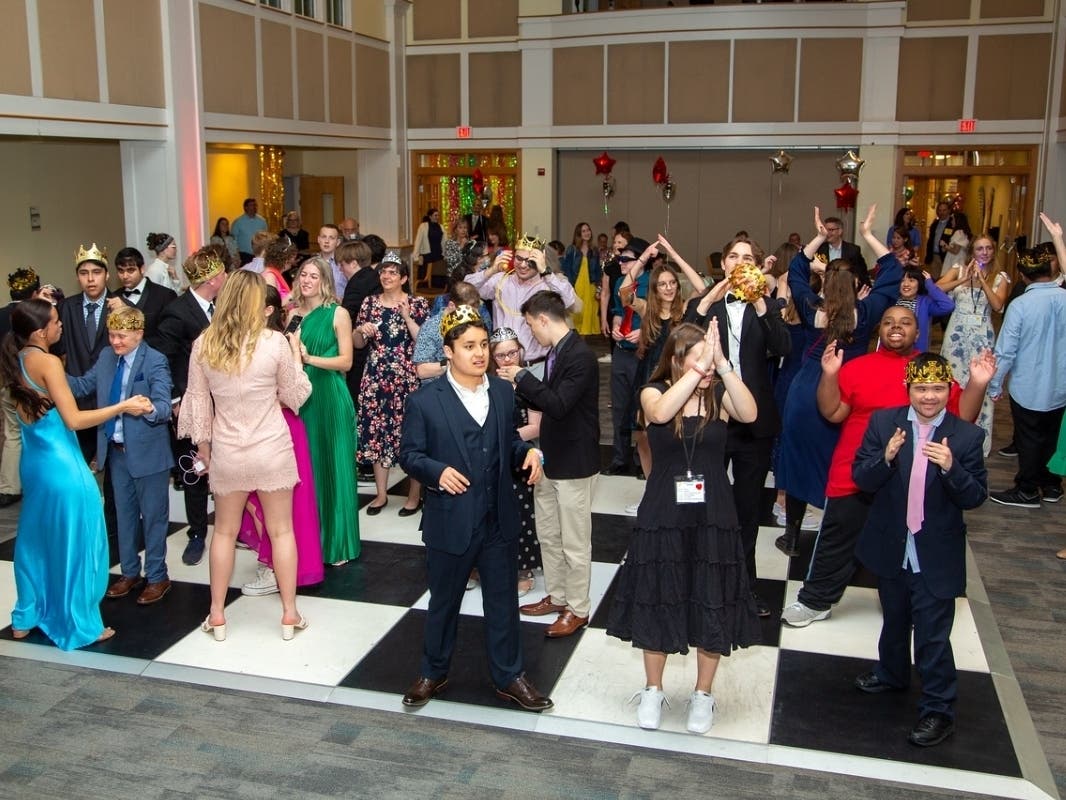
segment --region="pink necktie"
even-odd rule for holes
[[[932,424],[917,423],[918,435],[914,448],[914,452],[908,490],[907,513],[907,525],[909,531],[916,534],[921,530],[924,519],[924,506],[925,480],[927,472],[928,459],[925,455],[923,449],[928,440],[932,428]]]

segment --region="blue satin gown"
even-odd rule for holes
[[[105,630],[99,607],[108,586],[109,557],[101,496],[96,481],[84,461],[74,432],[67,428],[55,407],[33,423],[20,422],[23,442],[20,471],[24,495],[17,528],[14,561],[17,601],[11,617],[14,630],[41,629],[62,651],[75,649],[95,642]],[[25,373],[27,384],[44,393]]]

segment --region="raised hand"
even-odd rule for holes
[[[873,225],[875,218],[877,205],[875,204],[870,205],[866,216],[860,224],[860,232],[865,236],[872,232]]]
[[[976,354],[970,359],[969,366],[969,370],[970,380],[977,381],[979,385],[982,384],[986,385],[991,381],[995,374],[997,367],[997,362],[993,349],[985,348]]]
[[[666,252],[672,256],[676,253],[675,249],[673,247],[665,237],[660,233],[657,238],[657,244],[663,248]]]
[[[816,231],[816,235],[824,238],[828,236],[828,233],[822,221],[819,207],[815,206],[814,209],[814,226]]]
[[[931,463],[933,463],[940,467],[945,472],[950,470],[953,462],[952,454],[948,446],[948,440],[946,436],[941,443],[931,441],[926,443],[923,447],[923,452]]]
[[[860,301],[864,299],[870,295],[872,288],[868,285],[863,284],[859,288],[856,293],[856,298]]]
[[[904,430],[897,427],[890,439],[885,450],[885,459],[886,463],[891,463],[897,455],[906,439],[906,434]]]
[[[765,274],[770,274],[772,271],[776,263],[777,259],[776,255],[770,255],[764,257],[764,263],[761,271]]]
[[[835,339],[828,342],[822,355],[821,360],[821,366],[824,375],[833,375],[838,374],[843,363],[843,350],[837,350],[837,340]]]
[[[1061,224],[1052,220],[1045,212],[1040,212],[1039,217],[1043,225],[1053,239],[1058,238],[1062,238],[1063,234],[1063,228]]]

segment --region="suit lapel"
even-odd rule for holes
[[[437,392],[437,397],[444,420],[455,420],[456,413],[470,415],[458,398],[445,375],[433,382],[432,386]],[[461,456],[467,475],[472,471],[468,453],[457,423],[447,425],[457,449]]]

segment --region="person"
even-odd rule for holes
[[[349,241],[358,241],[362,239],[360,232],[360,222],[354,218],[349,217],[342,219],[338,226],[341,236],[342,243]]]
[[[893,236],[895,232],[899,232],[903,238],[906,245],[913,254],[917,255],[921,248],[921,233],[915,222],[914,212],[909,207],[902,207],[897,211],[892,225],[889,229],[885,242],[889,249],[893,249]]]
[[[357,438],[355,411],[342,374],[351,368],[353,337],[350,315],[337,302],[329,265],[319,256],[304,262],[296,276],[294,291],[298,299],[289,314],[288,323],[298,325],[294,340],[300,360],[314,390],[301,415],[306,427],[313,469],[321,530],[322,556],[327,563],[338,567],[359,556],[361,551],[359,531],[355,465]]]
[[[253,257],[252,244],[252,236],[259,231],[264,231],[268,228],[266,220],[257,214],[258,204],[256,198],[245,198],[243,205],[243,214],[232,222],[231,232],[237,244],[238,250],[239,266],[243,266],[251,261]]]
[[[997,370],[987,392],[995,401],[1001,397],[1006,379],[1010,377],[1008,391],[1011,414],[1014,425],[1014,443],[1018,453],[1018,468],[1012,488],[992,492],[989,499],[999,504],[1027,508],[1039,508],[1041,503],[1057,503],[1063,495],[1061,477],[1048,469],[1048,463],[1054,453],[1066,406],[1066,371],[1062,367],[1066,357],[1066,294],[1056,282],[1051,259],[1044,251],[1037,255],[1027,251],[1018,261],[1018,269],[1029,283],[1024,294],[1009,305],[996,345]],[[1052,234],[1057,250],[1062,251],[1062,227],[1045,216],[1040,217]]]
[[[598,293],[602,277],[600,268],[599,253],[592,243],[593,232],[591,226],[585,222],[579,222],[575,227],[571,243],[566,247],[561,260],[561,268],[582,302],[582,312],[574,317],[574,327],[581,335],[592,335],[599,332],[598,319]]]
[[[263,252],[263,269],[260,273],[267,285],[278,292],[282,309],[289,305],[292,290],[284,276],[284,272],[290,261],[299,255],[297,249],[288,239],[279,236],[268,243]]]
[[[319,249],[318,256],[326,261],[330,267],[332,274],[332,280],[337,300],[343,298],[347,282],[347,278],[340,269],[335,256],[335,252],[340,242],[340,230],[335,224],[325,224],[320,229],[317,241]]]
[[[416,232],[413,247],[413,263],[421,268],[421,276],[417,272],[412,287],[416,291],[420,286],[428,289],[432,287],[433,272],[437,264],[443,261],[442,247],[444,238],[443,230],[440,224],[440,211],[435,208],[430,208],[424,216]]]
[[[252,252],[252,259],[241,267],[241,269],[254,272],[258,274],[262,274],[265,268],[264,255],[267,248],[272,242],[279,240],[276,235],[267,230],[261,230],[253,234],[251,242]]]
[[[286,241],[295,248],[297,252],[308,252],[310,245],[308,232],[302,228],[302,221],[300,213],[295,210],[291,210],[284,216],[284,226],[277,234],[277,239]]]
[[[447,362],[443,352],[443,341],[440,331],[440,326],[444,316],[459,306],[470,306],[480,311],[483,304],[476,288],[462,280],[450,280],[449,291],[442,296],[448,301],[439,311],[429,315],[419,329],[412,354],[412,359],[418,379],[423,384],[442,376],[446,372]],[[491,320],[484,317],[487,328]]]
[[[224,262],[212,245],[196,251],[186,259],[182,266],[191,288],[163,309],[159,322],[158,349],[167,357],[173,383],[174,400],[172,414],[176,426],[180,419],[182,398],[187,386],[189,366],[193,343],[210,323],[215,309],[215,300],[227,278]],[[184,506],[189,527],[187,531],[188,541],[182,555],[182,562],[191,567],[199,564],[204,554],[208,521],[208,481],[192,472],[182,480]],[[171,446],[178,461],[192,462],[196,453],[195,445],[187,439],[175,437]]]
[[[108,299],[108,309],[112,313],[125,306],[138,308],[144,316],[143,334],[145,342],[151,347],[156,347],[158,331],[159,319],[164,308],[178,297],[174,290],[148,279],[144,269],[144,258],[136,248],[127,248],[120,249],[114,258],[115,270],[121,286],[120,290],[115,296]]]
[[[169,434],[172,383],[166,358],[144,342],[145,315],[135,308],[121,304],[106,317],[110,344],[89,372],[79,377],[68,376],[68,384],[74,397],[95,395],[98,407],[113,404],[133,394],[147,396],[154,407],[150,413],[128,419],[122,415],[97,428],[96,468],[109,471],[117,509],[117,534],[121,576],[106,592],[108,598],[123,598],[132,591],[143,588],[137,599],[138,605],[150,605],[162,599],[171,589],[166,562],[169,510],[168,487],[170,470],[174,465]],[[144,546],[143,577],[140,550]]]
[[[139,394],[100,409],[79,410],[69,389],[60,359],[47,351],[59,341],[63,327],[57,311],[47,300],[38,298],[22,301],[11,313],[11,332],[5,337],[0,357],[0,376],[18,411],[24,446],[19,467],[25,501],[17,522],[14,559],[16,601],[10,622],[14,639],[24,639],[37,627],[62,650],[71,650],[111,638],[115,630],[104,627],[99,608],[108,584],[109,561],[107,539],[98,486],[82,457],[73,429],[93,429],[120,414],[139,415],[153,412],[151,401]]]
[[[442,245],[442,255],[448,274],[452,274],[462,266],[467,245],[472,241],[469,235],[468,223],[465,217],[458,217],[451,227],[450,236],[445,238]]]
[[[887,245],[889,249],[901,264],[908,268],[913,267],[918,267],[920,263],[917,257],[916,252],[911,246],[908,237],[908,231],[902,228],[892,228],[889,233]]]
[[[638,726],[657,730],[665,700],[662,679],[668,653],[687,654],[689,646],[697,647],[697,677],[688,712],[687,730],[702,734],[712,727],[715,702],[711,691],[720,656],[761,641],[760,626],[745,564],[746,554],[725,468],[726,424],[730,417],[753,423],[758,412],[755,399],[724,355],[715,319],[706,329],[683,323],[671,332],[650,383],[642,389],[640,398],[652,453],[648,485],[638,511],[636,527],[617,579],[617,588],[608,619],[607,633],[644,650],[645,688],[639,692]]]
[[[612,299],[616,288],[622,279],[622,269],[618,259],[619,254],[628,247],[629,241],[634,237],[627,231],[615,233],[611,247],[611,257],[605,261],[601,260],[601,284],[599,296],[601,333],[607,339],[613,354],[614,344],[612,333]]]
[[[952,203],[946,200],[941,200],[936,204],[935,217],[929,227],[924,263],[933,277],[939,279],[950,263],[946,263],[949,255],[956,257],[965,250],[969,243],[969,225],[965,214],[953,210]],[[962,232],[959,236],[955,235],[961,227]]]
[[[257,274],[241,270],[232,275],[218,295],[217,309],[210,326],[194,343],[189,365],[188,383],[178,422],[178,434],[195,443],[197,464],[193,468],[207,474],[215,502],[215,521],[210,554],[210,610],[200,629],[220,642],[227,638],[225,609],[234,560],[235,543],[249,494],[255,491],[263,508],[266,530],[270,538],[282,607],[281,636],[286,641],[308,626],[308,620],[299,614],[295,600],[297,560],[292,514],[292,491],[299,478],[291,437],[281,412],[281,403],[297,411],[311,394],[311,383],[300,368],[299,341],[265,328],[265,282]]]
[[[539,692],[523,671],[523,655],[515,583],[520,512],[516,495],[511,490],[512,468],[528,471],[530,485],[540,481],[542,454],[518,436],[514,422],[514,393],[505,382],[486,374],[489,363],[489,334],[477,310],[463,305],[443,317],[441,331],[449,367],[445,378],[431,383],[410,395],[402,426],[400,464],[407,473],[427,487],[422,530],[430,595],[419,676],[401,699],[406,707],[421,707],[446,688],[466,582],[473,566],[481,575],[485,636],[491,677],[499,698],[517,703],[524,710],[540,712],[554,707],[550,699]]]
[[[953,378],[948,361],[938,354],[922,353],[906,364],[906,382],[909,405],[874,411],[851,468],[857,487],[873,496],[869,516],[856,545],[856,558],[878,576],[878,595],[883,615],[876,666],[856,678],[855,687],[868,694],[905,690],[911,681],[911,630],[915,663],[921,683],[918,721],[907,738],[914,746],[936,746],[953,733],[958,684],[950,637],[955,615],[955,598],[966,595],[966,527],[962,512],[980,506],[987,498],[987,475],[982,454],[983,430],[946,411]]]
[[[520,529],[518,539],[518,597],[524,597],[534,586],[534,570],[542,568],[542,558],[536,532],[533,492],[520,470],[514,470],[512,477],[512,483],[520,508]],[[490,338],[490,350],[494,374],[498,374],[500,368],[520,363],[522,359],[522,348],[516,332],[508,328],[495,329]],[[515,424],[519,437],[526,442],[535,442],[540,434],[541,412],[530,407],[524,399],[516,394],[515,401]]]
[[[545,458],[545,479],[534,488],[535,515],[544,569],[546,595],[540,600],[520,607],[521,613],[538,617],[558,612],[558,617],[544,632],[550,639],[570,636],[588,624],[591,608],[590,596],[592,519],[592,487],[599,465],[598,372],[595,355],[581,337],[570,330],[565,302],[557,292],[542,290],[526,300],[521,309],[529,329],[543,347],[550,348],[543,381],[530,370],[513,364],[498,369],[499,376],[514,383],[517,391],[531,407],[541,411],[541,444]],[[544,254],[538,250],[531,256],[538,267]]]
[[[917,326],[913,311],[903,306],[892,306],[885,311],[879,324],[879,347],[874,351],[846,363],[834,340],[827,344],[821,359],[823,376],[817,388],[818,409],[829,423],[840,424],[839,438],[833,452],[825,489],[826,501],[824,515],[806,576],[795,601],[784,609],[781,619],[789,626],[800,628],[830,617],[832,606],[839,602],[854,571],[855,544],[869,514],[871,498],[859,489],[852,476],[851,467],[873,411],[907,403],[905,384],[906,364],[916,356]],[[995,359],[990,350],[971,359],[970,372],[972,377],[964,391],[952,382],[947,409],[967,421],[975,420],[986,388],[996,370]]]
[[[973,240],[973,259],[966,264],[964,258],[957,264],[945,263],[943,273],[937,285],[954,300],[954,309],[947,324],[940,352],[947,357],[957,380],[964,386],[968,380],[967,366],[971,357],[982,349],[994,347],[995,337],[991,312],[1001,313],[1006,305],[1011,281],[1006,272],[996,266],[996,245],[988,235],[981,235]],[[977,423],[986,431],[984,450],[985,457],[990,453],[994,409],[991,397],[986,397]]]
[[[824,219],[824,228],[825,238],[818,248],[818,253],[825,257],[827,263],[840,259],[847,262],[853,275],[858,279],[861,286],[870,284],[867,264],[858,245],[843,240],[844,227],[843,222],[839,217],[831,216]]]
[[[182,293],[186,288],[175,265],[177,254],[177,248],[175,238],[165,233],[149,233],[146,239],[148,249],[155,255],[155,260],[145,268],[145,277],[152,282],[170,289],[176,293]]]
[[[398,460],[400,441],[400,427],[407,398],[419,385],[413,359],[414,344],[421,326],[429,315],[425,297],[408,295],[405,289],[409,275],[408,267],[396,252],[389,250],[377,270],[383,293],[367,297],[363,302],[354,330],[355,348],[370,350],[360,388],[359,443],[359,460],[373,464],[376,496],[367,507],[368,515],[377,515],[386,506],[389,470]],[[421,511],[420,486],[417,480],[411,479],[405,504],[399,511],[400,516],[411,516]]]
[[[933,319],[951,314],[955,309],[955,301],[940,288],[932,278],[929,272],[910,265],[905,269],[899,285],[899,296],[895,304],[906,306],[915,311],[919,333],[915,345],[916,349],[921,352],[929,351],[930,338]]]
[[[301,587],[317,585],[324,579],[320,526],[314,476],[305,424],[295,412],[283,406],[281,410],[291,437],[297,466],[298,482],[293,490],[293,527],[297,557],[296,586]],[[278,584],[274,568],[271,540],[267,533],[263,506],[255,492],[249,495],[237,539],[258,554],[257,577],[242,586],[242,594],[249,596],[261,596],[278,592]],[[267,285],[265,291],[266,328],[281,333],[284,329],[284,315],[280,296],[274,287]]]
[[[353,327],[366,297],[381,292],[381,285],[376,266],[386,252],[383,240],[372,234],[356,242],[344,242],[337,248],[336,255],[340,268],[349,278],[340,304],[348,311]],[[353,365],[346,375],[346,381],[354,407],[358,408],[359,390],[367,359],[367,351],[356,349],[353,353]],[[375,260],[371,243],[380,244],[380,249]],[[370,469],[370,481],[374,480]]]
[[[230,269],[234,269],[240,265],[240,254],[237,245],[236,240],[230,232],[230,224],[228,218],[224,217],[219,217],[216,221],[214,229],[209,241],[210,244],[221,245],[225,247],[228,255],[227,263]]]

